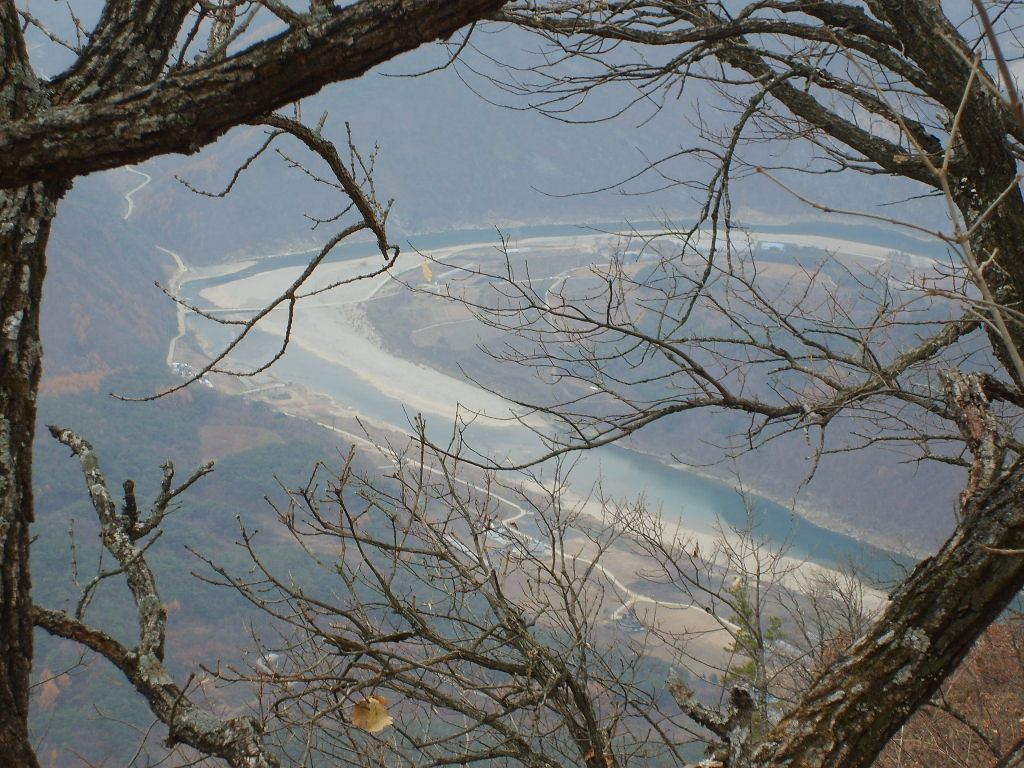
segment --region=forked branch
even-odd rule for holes
[[[101,655],[119,669],[145,699],[151,712],[168,727],[168,745],[185,744],[205,754],[222,758],[234,768],[277,768],[280,764],[263,743],[261,723],[249,716],[221,719],[209,710],[195,704],[186,690],[175,683],[165,663],[165,650],[167,614],[158,591],[155,577],[146,560],[145,549],[135,543],[159,526],[168,514],[170,503],[198,479],[212,471],[212,463],[199,468],[183,483],[173,486],[173,466],[166,462],[161,490],[148,515],[140,521],[132,493],[127,494],[125,505],[118,510],[92,445],[72,430],[51,426],[49,431],[60,442],[70,448],[79,461],[91,502],[99,520],[103,545],[115,558],[126,576],[135,604],[139,628],[137,644],[130,648],[113,637],[62,611],[32,606],[33,623],[51,634],[77,642]]]

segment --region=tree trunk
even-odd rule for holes
[[[28,731],[28,706],[34,631],[30,594],[30,526],[33,520],[32,456],[37,392],[41,371],[41,348],[39,326],[41,292],[45,271],[45,250],[57,201],[67,187],[65,183],[36,183],[0,193],[0,556],[0,760],[0,766],[37,766]],[[48,100],[32,70],[13,3],[0,3],[0,122],[15,121],[43,105]]]
[[[30,596],[29,546],[33,509],[31,456],[41,364],[39,317],[47,240],[57,204],[74,176],[175,150],[195,151],[234,125],[312,93],[328,83],[360,75],[370,67],[429,40],[444,37],[501,5],[502,0],[376,0],[294,16],[288,30],[237,54],[190,67],[181,87],[169,85],[180,80],[163,73],[187,12],[196,4],[187,0],[110,0],[74,66],[53,81],[42,81],[33,73],[15,3],[0,0],[0,145],[14,148],[0,156],[0,363],[0,705],[0,766],[37,766],[28,733],[28,708],[32,653],[33,614]],[[52,124],[36,135],[44,144],[25,144],[25,126],[50,122],[57,113],[86,119],[62,138]],[[151,104],[126,113],[128,91],[160,100],[174,93],[183,103]],[[165,135],[139,151],[125,151],[144,131],[144,124]],[[128,119],[88,136],[83,132],[100,126],[102,114]],[[222,107],[212,125],[203,127],[203,120],[213,115],[212,103]],[[69,164],[66,151],[79,152],[84,164]],[[15,169],[26,164],[32,168],[20,176]],[[195,101],[205,94],[211,104]]]
[[[57,201],[64,191],[64,185],[36,184],[0,194],[0,550],[3,554],[0,569],[0,758],[1,766],[36,766],[28,734],[28,708],[33,639],[33,620],[31,611],[29,560],[30,526],[33,520],[32,449],[36,411],[36,395],[41,372],[41,351],[39,324],[41,292],[45,271],[45,250]]]
[[[934,694],[949,672],[957,667],[975,642],[1024,587],[1024,462],[1019,461],[1004,472],[999,421],[988,412],[988,398],[984,391],[984,374],[945,373],[948,403],[975,458],[961,502],[961,520],[955,532],[936,555],[921,562],[892,596],[889,607],[868,633],[850,651],[847,659],[822,676],[798,705],[777,726],[759,752],[757,765],[791,765],[837,768],[863,768],[868,767],[901,724]]]

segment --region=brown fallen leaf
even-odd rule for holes
[[[352,723],[357,727],[372,733],[380,731],[394,723],[393,719],[390,715],[387,706],[387,699],[382,696],[373,695],[357,703],[352,714]]]

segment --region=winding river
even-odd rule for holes
[[[494,396],[440,373],[388,355],[359,333],[324,325],[328,310],[367,299],[387,277],[346,286],[301,304],[297,326],[314,329],[308,337],[299,336],[273,370],[274,377],[327,395],[350,411],[407,431],[418,401],[431,386],[450,393],[452,400],[478,399],[470,405],[495,415]],[[663,516],[698,534],[714,536],[719,524],[743,526],[747,515],[744,500],[727,484],[675,467],[619,444],[581,453],[575,460],[569,485],[582,496],[587,496],[599,481],[604,497],[631,500],[642,494],[650,505],[661,508]],[[892,575],[894,554],[816,525],[774,502],[754,496],[752,500],[761,535],[790,543],[789,555],[831,567],[853,559],[884,579]],[[179,289],[187,300],[204,307],[253,308],[279,292],[308,258],[308,252],[255,260],[229,274],[212,277],[181,278]],[[867,228],[831,227],[818,231],[778,227],[758,233],[761,237],[822,246],[825,242],[844,243],[843,251],[868,257],[897,248],[911,260],[926,260],[940,255],[927,244],[895,236]],[[473,444],[485,454],[523,457],[537,451],[536,438],[525,427],[473,425]],[[494,230],[452,233],[419,239],[415,245],[424,252],[453,254],[464,247],[498,242]],[[322,268],[321,281],[335,280],[369,263],[371,246],[343,246]],[[531,247],[547,242],[568,244],[592,236],[577,227],[531,227],[514,233],[519,241],[530,241]],[[246,347],[242,356],[255,362],[277,345],[284,323],[271,321]],[[215,344],[224,338],[219,328],[190,316],[189,326]],[[438,441],[451,434],[451,418],[428,418],[428,428]],[[420,257],[413,255],[399,269],[417,265]]]

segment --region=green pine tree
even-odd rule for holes
[[[770,677],[768,671],[768,649],[772,643],[785,639],[782,620],[779,616],[764,616],[759,601],[752,599],[751,590],[744,579],[738,578],[724,592],[733,610],[728,619],[736,628],[732,642],[725,649],[732,654],[730,663],[722,679],[724,689],[740,685],[749,691],[755,702],[755,710],[753,726],[755,736],[760,737],[770,719],[770,712],[774,699],[770,691]]]

